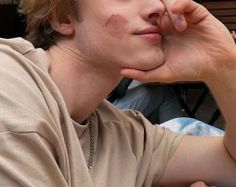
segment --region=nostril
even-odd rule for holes
[[[154,17],[154,19],[159,17],[161,15],[158,13],[153,13],[148,16],[149,18],[150,20],[150,18],[153,19]]]
[[[156,25],[158,21],[159,17],[160,19],[160,14],[158,13],[151,13],[153,14],[149,14],[148,19],[148,21],[152,23],[154,25]]]

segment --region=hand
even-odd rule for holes
[[[155,69],[147,71],[143,71],[134,69],[125,69],[121,70],[121,75],[136,79],[142,82],[166,82],[195,80],[201,80],[206,81],[209,77],[214,76],[220,72],[225,71],[232,68],[236,69],[234,61],[236,61],[236,55],[235,44],[229,32],[224,25],[208,12],[206,8],[190,0],[163,0],[169,16],[163,16],[161,23],[161,27],[164,35],[163,46],[166,57],[165,63],[161,66]],[[179,22],[175,21],[179,18]]]
[[[201,181],[197,182],[191,185],[190,187],[215,187],[213,186],[209,186],[207,185],[203,182],[199,182]]]
[[[231,34],[235,42],[236,42],[236,35],[235,31],[232,31]]]

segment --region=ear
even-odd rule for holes
[[[50,21],[50,23],[54,30],[63,35],[72,35],[74,32],[74,24],[73,19],[69,16],[65,16],[67,17],[62,20],[58,20],[57,18],[57,20],[53,18]]]

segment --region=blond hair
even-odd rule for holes
[[[27,17],[27,22],[26,20],[27,25],[26,29],[27,33],[27,39],[32,42],[35,47],[40,47],[44,49],[47,49],[56,42],[61,35],[53,29],[50,23],[51,20],[62,22],[64,21],[66,16],[70,15],[76,18],[78,13],[77,6],[77,0],[21,0],[19,5],[19,9],[21,13],[25,14]]]

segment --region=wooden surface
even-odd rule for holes
[[[211,13],[223,23],[225,24],[225,25],[230,31],[235,30],[236,30],[236,0],[225,0],[223,1],[216,1],[202,2],[201,4],[205,6]]]

